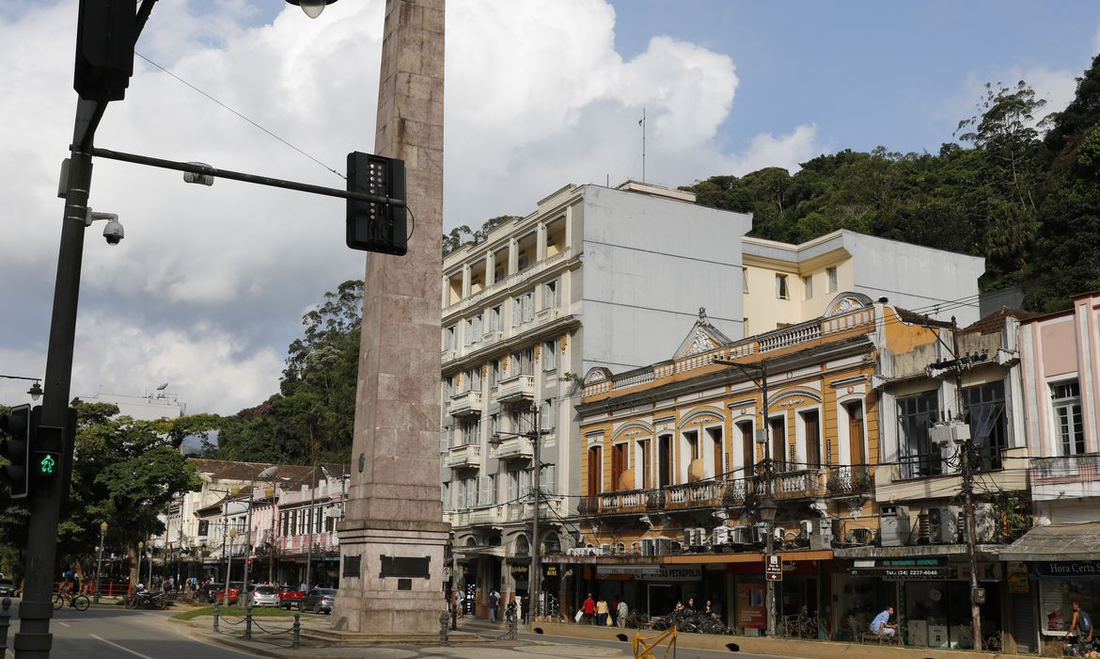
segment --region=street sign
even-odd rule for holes
[[[769,554],[765,556],[765,575],[767,581],[783,581],[783,576],[782,560],[780,556],[776,554]]]

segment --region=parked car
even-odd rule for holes
[[[224,584],[222,583],[215,582],[213,583],[205,584],[200,586],[199,589],[204,600],[210,603],[214,602],[216,593],[224,589]]]
[[[229,604],[233,604],[238,601],[243,584],[242,582],[230,582],[228,590],[228,600]],[[226,592],[225,588],[221,588],[214,593],[214,600],[225,602]]]
[[[278,606],[288,610],[293,609],[300,609],[300,603],[305,594],[303,591],[289,588],[282,588],[278,595]]]
[[[299,601],[299,611],[310,611],[314,613],[331,613],[337,592],[336,589],[324,588],[313,588]]]
[[[263,607],[268,606],[275,607],[280,606],[280,601],[278,593],[275,587],[270,585],[249,586],[250,590],[246,598],[246,602],[250,600],[254,607]]]
[[[13,581],[9,579],[0,579],[0,597],[15,597],[15,585]]]

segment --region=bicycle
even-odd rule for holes
[[[61,609],[68,601],[68,605],[79,611],[84,611],[89,608],[91,601],[87,596],[82,594],[70,595],[61,592],[53,594],[52,601],[55,610]]]

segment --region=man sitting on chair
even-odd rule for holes
[[[870,625],[870,631],[884,637],[892,637],[896,636],[897,630],[897,625],[889,622],[890,619],[894,612],[893,606],[889,606],[874,618]]]

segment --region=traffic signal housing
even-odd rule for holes
[[[0,416],[0,455],[8,460],[9,464],[0,466],[0,480],[7,489],[11,499],[24,498],[28,495],[30,471],[30,459],[37,414],[32,413],[31,406],[26,404],[11,408],[7,415]],[[41,409],[35,408],[34,413]]]
[[[353,199],[347,199],[346,242],[349,248],[401,256],[407,254],[407,212],[405,206]],[[404,202],[406,194],[405,163],[400,160],[359,152],[351,152],[347,158],[347,192],[359,192]]]
[[[133,0],[80,0],[78,12],[74,86],[81,98],[103,102],[123,100],[133,70],[134,49],[138,31],[135,4]]]

